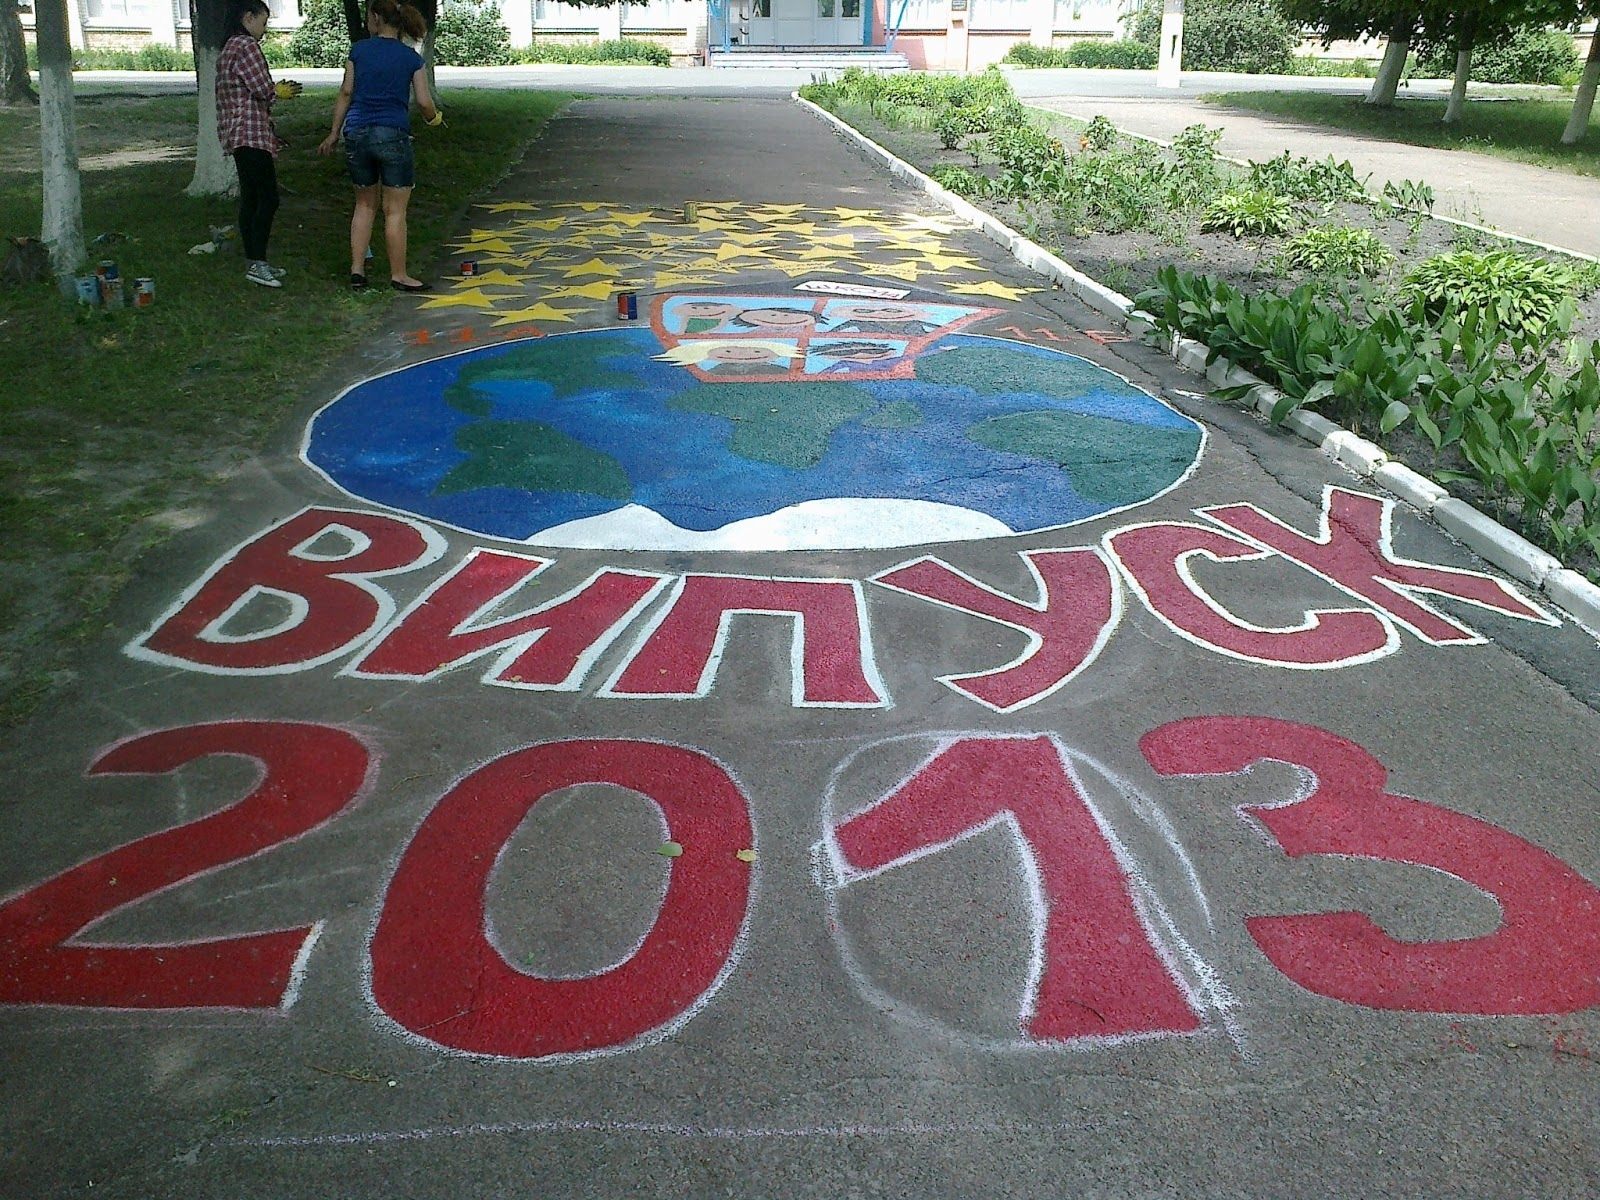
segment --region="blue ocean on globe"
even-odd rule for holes
[[[1065,525],[1148,500],[1184,478],[1198,459],[1203,439],[1198,424],[1113,374],[1077,356],[1004,339],[957,333],[942,337],[917,357],[913,379],[853,378],[845,374],[798,382],[703,381],[669,360],[650,328],[587,331],[497,345],[405,368],[354,386],[312,419],[304,457],[347,493],[368,501],[495,538],[525,541],[565,523],[639,504],[684,530],[708,531],[808,501],[851,498],[931,501],[988,515],[1017,533]]]

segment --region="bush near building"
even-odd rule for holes
[[[470,0],[445,0],[439,14],[435,31],[434,50],[436,64],[454,66],[485,66],[504,65],[513,61],[510,32],[504,23],[498,3],[477,4]]]
[[[1182,69],[1193,71],[1227,71],[1249,73],[1294,73],[1295,53],[1301,41],[1299,27],[1287,19],[1272,0],[1189,0],[1184,9]],[[1142,0],[1134,16],[1133,38],[1156,49],[1159,45],[1162,6],[1159,0]]]
[[[1526,27],[1515,31],[1509,36],[1474,47],[1469,72],[1471,80],[1488,83],[1563,84],[1573,82],[1580,66],[1572,36],[1554,29]],[[1453,76],[1456,68],[1456,51],[1452,46],[1427,48],[1418,60],[1418,74],[1441,78]]]

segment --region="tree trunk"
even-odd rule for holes
[[[1415,23],[1409,18],[1399,18],[1396,22],[1390,34],[1378,73],[1365,100],[1366,104],[1382,107],[1392,107],[1409,51]]]
[[[223,151],[220,143],[216,97],[216,73],[217,61],[226,36],[227,7],[224,0],[191,0],[191,16],[196,67],[198,108],[195,171],[192,180],[185,190],[186,195],[193,197],[230,194],[237,189],[237,175],[231,160]]]
[[[0,0],[0,105],[38,104],[38,96],[32,86],[27,63],[25,42],[16,0]]]
[[[40,69],[40,134],[43,211],[41,239],[49,248],[51,264],[64,295],[74,290],[73,275],[87,257],[83,229],[81,186],[77,149],[71,51],[66,0],[36,0],[35,17]]]
[[[360,0],[343,0],[343,9],[349,37],[352,44],[367,37],[368,33],[366,27],[365,18]]]
[[[1591,41],[1584,69],[1574,99],[1571,115],[1560,140],[1563,145],[1576,144],[1586,133],[1595,97],[1597,84],[1600,80],[1600,26],[1597,27]]]
[[[1467,93],[1475,35],[1474,23],[1467,17],[1467,24],[1458,36],[1456,65],[1452,88],[1445,113],[1442,119],[1444,124],[1455,124],[1460,122]]]

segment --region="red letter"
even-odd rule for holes
[[[260,783],[244,799],[205,818],[139,839],[57,875],[0,905],[0,1003],[69,1005],[118,1008],[275,1007],[290,1001],[297,961],[308,950],[320,925],[188,943],[129,946],[68,944],[68,940],[106,916],[200,874],[255,855],[309,831],[339,813],[360,790],[369,758],[356,738],[332,727],[284,722],[225,722],[150,732],[111,748],[92,765],[90,775],[166,774],[210,754],[240,755],[257,761],[264,771]]]
[[[1512,587],[1480,572],[1421,564],[1395,557],[1390,546],[1394,501],[1331,487],[1325,488],[1318,536],[1310,538],[1250,504],[1221,505],[1197,510],[1205,516],[1307,567],[1339,588],[1368,601],[1431,644],[1479,643],[1485,640],[1468,627],[1413,597],[1416,592],[1440,594],[1520,619],[1556,625],[1557,621],[1518,595]]]
[[[1028,635],[1028,646],[1014,661],[988,671],[940,677],[942,683],[998,712],[1013,712],[1053,693],[1095,659],[1121,616],[1120,596],[1108,566],[1094,548],[1026,551],[1021,556],[1038,583],[1038,603],[1020,602],[966,576],[935,557],[922,558],[873,576],[880,585],[1016,628]]]
[[[484,676],[486,682],[541,689],[572,690],[580,685],[589,668],[626,624],[661,589],[666,576],[604,568],[579,587],[530,611],[482,624],[477,623],[529,579],[551,565],[551,560],[479,549],[474,551],[459,567],[428,590],[385,631],[348,673],[356,676],[425,679],[483,655],[500,652]]]
[[[1269,718],[1209,717],[1176,721],[1145,735],[1140,748],[1161,775],[1235,774],[1264,759],[1306,767],[1315,775],[1315,790],[1307,798],[1283,804],[1243,806],[1240,811],[1260,821],[1290,857],[1328,854],[1424,865],[1448,873],[1488,893],[1502,907],[1502,925],[1489,936],[1414,944],[1391,938],[1361,912],[1248,918],[1250,935],[1278,970],[1311,992],[1367,1007],[1408,1011],[1492,1015],[1569,1013],[1600,1004],[1600,891],[1548,852],[1494,825],[1438,806],[1385,792],[1386,768],[1361,747],[1317,727]]]
[[[691,1016],[725,975],[747,911],[751,869],[736,855],[753,844],[746,799],[722,767],[700,752],[651,742],[580,740],[539,745],[504,755],[467,776],[446,794],[418,829],[389,886],[371,948],[373,997],[381,1009],[401,1025],[429,1041],[464,1051],[513,1058],[535,1058],[622,1046]],[[670,879],[657,919],[639,947],[625,962],[595,977],[541,980],[507,963],[486,936],[485,892],[500,849],[532,808],[552,792],[583,784],[608,784],[639,793],[657,804],[683,853],[671,860]]]
[[[798,707],[883,707],[885,703],[866,638],[861,592],[854,580],[792,579],[694,574],[682,578],[670,603],[641,636],[621,668],[599,693],[603,695],[688,698],[707,695],[721,659],[731,617],[735,613],[770,614],[792,621],[791,673],[792,703]]]
[[[432,562],[443,549],[443,540],[426,526],[379,514],[310,508],[224,556],[151,630],[127,647],[130,655],[156,662],[223,673],[278,673],[301,670],[324,662],[348,650],[388,619],[394,608],[389,595],[369,580]],[[265,596],[277,597],[288,609],[273,626],[232,633],[228,631]],[[331,534],[344,542],[341,552],[329,553],[318,548]]]
[[[1253,561],[1269,557],[1270,552],[1201,526],[1173,521],[1125,527],[1106,535],[1105,544],[1151,612],[1181,636],[1211,650],[1245,660],[1291,668],[1334,668],[1383,657],[1399,648],[1398,636],[1383,616],[1366,609],[1320,609],[1308,611],[1299,627],[1265,628],[1249,624],[1220,606],[1193,578],[1187,561],[1196,554],[1212,561]]]
[[[964,738],[941,751],[904,784],[833,831],[845,865],[858,873],[875,872],[938,849],[1008,818],[1037,877],[1043,909],[1035,918],[1042,931],[1042,964],[1035,967],[1036,992],[1024,1012],[1026,1033],[1039,1040],[1067,1040],[1080,1037],[1194,1031],[1201,1024],[1155,949],[1130,897],[1127,872],[1049,738]]]

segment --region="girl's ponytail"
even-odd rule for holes
[[[401,0],[398,6],[400,22],[399,27],[407,39],[413,42],[421,42],[426,37],[427,29],[425,20],[418,8]]]

